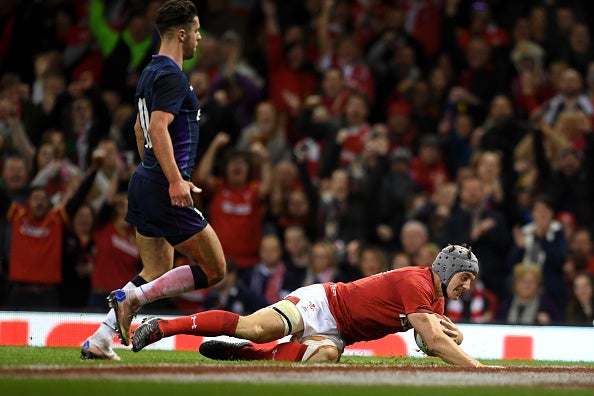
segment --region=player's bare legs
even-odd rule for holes
[[[240,316],[237,325],[234,336],[239,338],[251,340],[256,343],[267,343],[282,338],[285,334],[285,325],[281,316],[276,312],[268,308],[263,308],[247,316]]]
[[[287,335],[287,323],[280,313],[268,307],[247,316],[241,316],[227,311],[208,311],[170,320],[164,320],[156,318],[150,318],[135,330],[133,338],[133,351],[137,352],[147,346],[165,337],[181,334],[204,336],[226,335],[249,340],[259,343],[268,343],[279,339]],[[312,336],[297,342],[288,342],[269,347],[260,348],[248,342],[237,343],[215,340],[206,341],[200,346],[200,351],[203,355],[213,359],[222,360],[269,360],[284,361],[337,362],[340,356],[338,349],[333,342],[326,337],[320,336]],[[300,333],[303,328],[303,322],[294,323],[293,333]]]
[[[326,337],[316,335],[303,339],[298,342],[286,342],[267,348],[256,348],[250,344],[239,344],[240,348],[228,342],[214,340],[203,343],[200,348],[200,352],[207,357],[224,360],[265,360],[288,361],[304,361],[316,363],[337,362],[340,357],[339,349]],[[247,316],[239,318],[234,336],[238,338],[247,339],[259,343],[266,343],[277,340],[287,335],[286,321],[280,313],[268,307]],[[292,330],[292,334],[301,333],[303,328],[303,321],[300,315],[298,323],[294,323],[296,328]]]
[[[174,257],[174,249],[164,238],[156,237],[147,237],[136,232],[136,241],[143,267],[140,276],[149,282],[159,277],[172,269]]]
[[[211,226],[207,225],[204,229],[190,238],[176,245],[175,249],[199,265],[200,269],[196,267],[186,266],[179,267],[167,272],[153,281],[134,289],[124,290],[117,290],[111,293],[109,298],[110,304],[116,311],[118,333],[123,344],[129,346],[130,338],[130,324],[138,309],[143,305],[156,300],[177,295],[200,288],[212,285],[220,281],[224,276],[226,263],[222,248],[217,236]],[[141,258],[155,264],[160,260],[168,260],[167,263],[173,263],[173,248],[167,248],[162,244],[150,242],[162,241],[169,246],[166,240],[162,238],[150,238],[142,237],[138,249],[143,252]],[[145,268],[154,269],[153,264]],[[147,273],[152,276],[159,272]]]
[[[207,278],[208,286],[214,285],[224,278],[226,265],[224,253],[220,242],[212,226],[207,225],[204,229],[189,239],[175,246],[175,249],[201,267]]]

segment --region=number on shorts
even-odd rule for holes
[[[139,120],[144,133],[145,141],[145,148],[152,148],[152,144],[149,133],[148,128],[149,130],[150,114],[146,105],[146,98],[139,98],[138,101]]]

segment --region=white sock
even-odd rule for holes
[[[113,339],[116,334],[115,327],[116,329],[116,322],[115,311],[111,308],[104,318],[101,324],[94,334],[93,337],[107,343],[110,347]],[[131,289],[136,287],[132,282],[128,282],[122,289]]]

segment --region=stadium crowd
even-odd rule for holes
[[[446,303],[446,314],[456,322],[594,325],[594,34],[594,3],[586,0],[478,1],[456,0],[196,0],[203,32],[197,56],[183,65],[201,105],[199,153],[192,181],[204,190],[194,200],[218,235],[227,256],[228,274],[220,284],[145,307],[165,313],[223,309],[245,314],[275,302],[299,286],[328,281],[345,281],[408,265],[429,266],[443,245],[469,243],[479,259],[481,271],[468,297]],[[104,312],[106,295],[135,276],[141,266],[133,229],[125,222],[127,183],[139,159],[133,129],[136,112],[134,94],[137,78],[160,44],[153,22],[160,0],[61,0],[45,1],[9,0],[0,5],[0,153],[2,157],[0,205],[1,309],[59,309]],[[180,255],[177,266],[188,262]]]

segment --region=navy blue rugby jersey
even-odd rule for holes
[[[164,55],[153,55],[153,59],[144,70],[138,82],[135,96],[140,123],[144,132],[145,140],[145,153],[141,163],[142,174],[149,176],[165,177],[157,161],[148,131],[151,112],[156,111],[168,112],[176,116],[168,128],[172,143],[176,162],[183,178],[189,180],[195,163],[199,134],[199,122],[200,108],[198,100],[185,74],[174,60]]]

